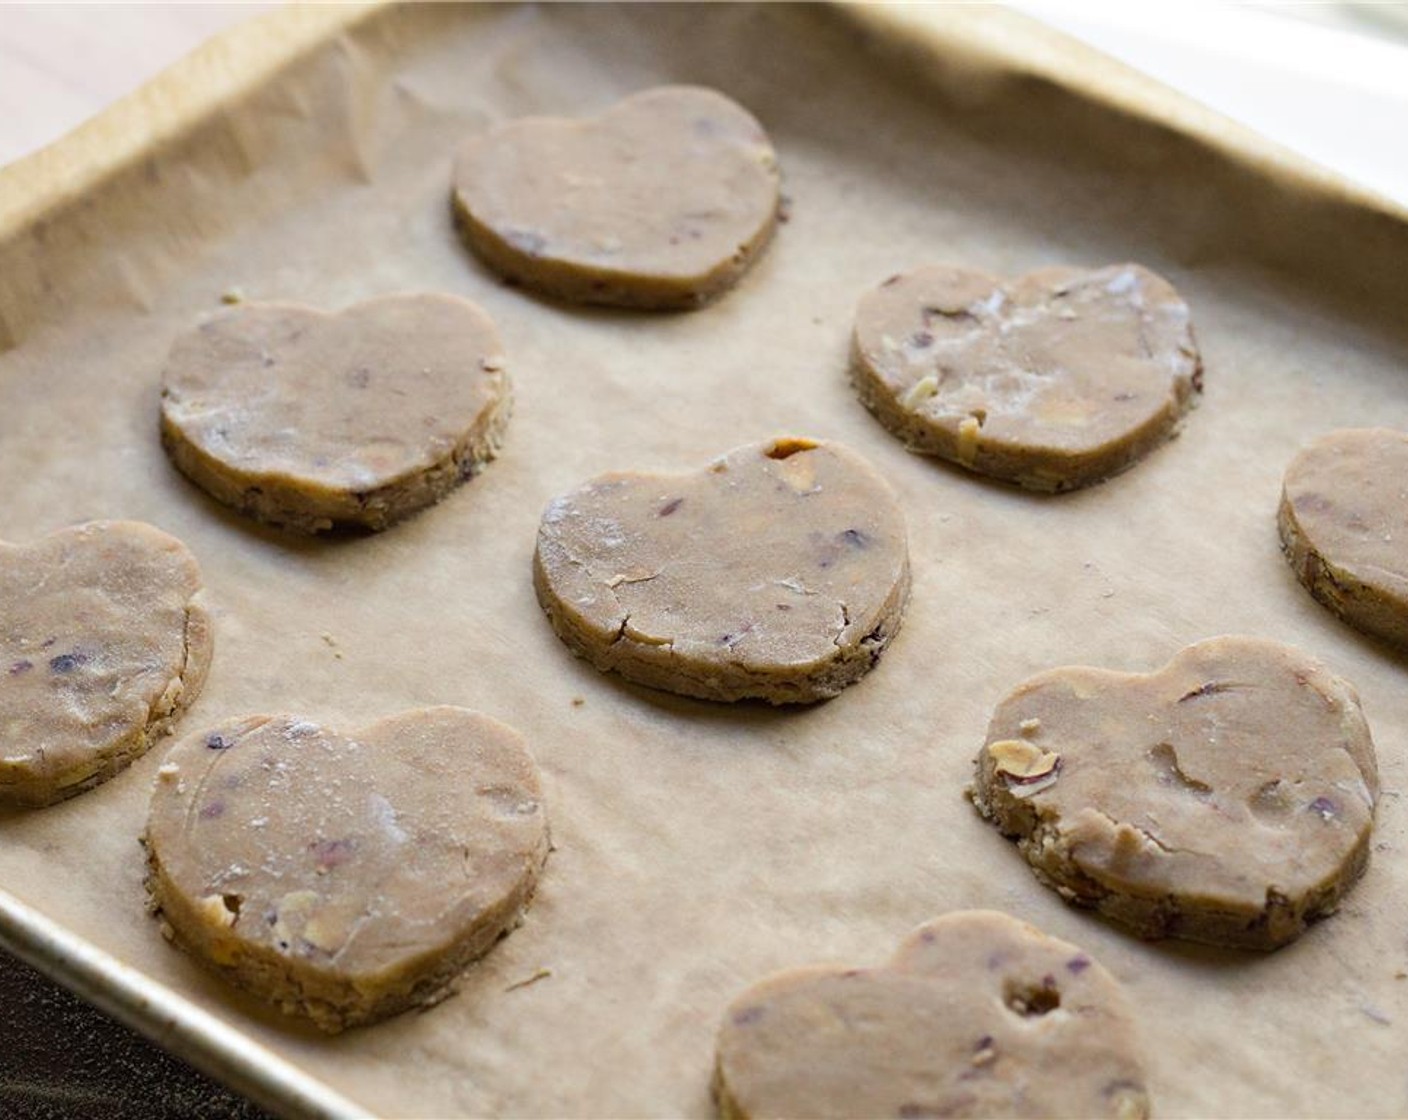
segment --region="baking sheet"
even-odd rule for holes
[[[329,1040],[284,1022],[207,976],[164,943],[144,912],[138,835],[161,748],[110,784],[54,809],[0,818],[0,924],[22,950],[59,941],[96,962],[84,975],[148,1029],[293,1114],[353,1107],[297,1091],[268,1053],[377,1115],[706,1116],[714,1027],[735,992],[771,970],[814,961],[880,962],[913,925],[954,907],[1002,908],[1089,949],[1127,985],[1139,1009],[1157,1111],[1164,1116],[1388,1116],[1408,1112],[1408,856],[1404,850],[1405,660],[1338,624],[1302,591],[1279,554],[1273,520],[1282,468],[1301,443],[1336,425],[1408,425],[1407,229],[1402,217],[1034,26],[992,10],[846,11],[815,6],[589,6],[294,12],[273,66],[238,36],[182,105],[172,88],[145,109],[159,125],[151,142],[111,135],[0,182],[0,537],[18,541],[87,517],[139,517],[183,538],[201,560],[216,621],[217,658],[187,728],[248,711],[291,710],[347,726],[419,704],[463,703],[518,726],[542,767],[557,847],[526,923],[469,973],[460,995],[433,1010]],[[1153,669],[1187,643],[1224,631],[1266,635],[1311,650],[1357,684],[1376,735],[1384,786],[1371,869],[1338,915],[1272,957],[1137,941],[1056,899],[962,797],[990,709],[1013,683],[1058,663]],[[529,570],[537,519],[548,498],[608,468],[692,469],[732,446],[786,432],[843,440],[889,476],[908,514],[915,585],[904,627],[877,671],[833,702],[794,712],[696,703],[627,686],[569,657],[535,606]],[[402,288],[453,291],[481,302],[502,328],[517,402],[501,460],[442,505],[378,537],[308,542],[254,526],[207,500],[171,470],[156,441],[156,384],[169,341],[233,290],[331,307]],[[1013,492],[906,453],[855,402],[844,373],[854,300],[891,272],[942,260],[1001,273],[1130,259],[1162,270],[1191,302],[1207,368],[1206,398],[1178,440],[1106,486],[1055,498]],[[493,122],[532,112],[581,113],[665,80],[713,84],[751,108],[778,144],[791,218],[740,288],[703,312],[664,316],[555,307],[496,282],[455,241],[446,194],[453,146]],[[63,954],[47,966],[75,980]]]

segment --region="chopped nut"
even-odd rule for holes
[[[903,407],[907,409],[913,409],[937,394],[938,388],[938,378],[934,375],[929,375],[922,378],[911,387],[901,402]]]
[[[280,949],[287,949],[300,937],[304,935],[304,930],[320,900],[318,893],[310,890],[301,890],[284,895],[278,904],[277,915],[273,927],[273,934]]]
[[[1032,717],[1022,720],[1019,726],[1020,732],[1025,735],[1031,735],[1036,733],[1040,730],[1041,722],[1039,718]]]
[[[179,766],[173,763],[168,762],[159,767],[157,773],[159,780],[166,782],[174,781],[179,774]]]
[[[956,454],[960,462],[966,465],[972,465],[976,457],[979,435],[981,428],[979,420],[973,416],[968,416],[961,421],[958,427],[958,443],[956,449]]]
[[[243,290],[237,286],[232,286],[224,291],[220,296],[222,304],[232,305],[242,303],[245,298]]]
[[[987,749],[997,771],[1020,780],[1032,779],[1044,776],[1056,768],[1060,760],[1059,754],[1044,750],[1024,740],[998,740],[988,745]]]
[[[994,771],[1002,776],[1015,796],[1028,797],[1054,784],[1059,776],[1061,761],[1059,753],[1044,750],[1025,740],[998,740],[988,745],[987,750],[994,763]]]
[[[223,928],[228,928],[234,925],[238,911],[227,904],[226,896],[216,894],[203,896],[197,904],[198,910],[203,919],[213,925]]]
[[[793,454],[779,461],[779,472],[792,490],[800,494],[806,493],[815,489],[816,479],[814,456],[800,456]]]
[[[302,940],[318,949],[331,953],[340,948],[345,940],[344,931],[339,928],[340,923],[329,921],[325,916],[316,915],[309,918],[304,925],[300,936]]]

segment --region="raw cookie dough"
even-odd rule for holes
[[[695,697],[728,701],[757,697],[775,704],[809,702],[836,695],[871,669],[899,627],[910,584],[904,522],[889,487],[865,461],[837,444],[784,437],[736,449],[698,472],[682,475],[615,473],[599,477],[550,503],[540,525],[534,567],[536,593],[556,632],[572,651],[598,667],[647,685]]]
[[[1097,482],[1126,469],[1174,434],[1201,389],[1202,368],[1185,303],[1165,280],[1138,265],[1121,264],[1090,271],[1056,268],[1031,273],[1007,283],[981,273],[945,267],[927,267],[891,278],[860,300],[853,336],[852,377],[862,403],[890,430],[915,451],[942,457],[977,473],[1039,491],[1064,491]]]
[[[1315,598],[1350,625],[1408,649],[1408,434],[1383,428],[1334,431],[1301,450],[1286,472],[1277,522],[1285,554],[1298,577]]]
[[[911,933],[888,965],[877,969],[806,968],[778,974],[748,989],[729,1009],[718,1037],[714,1092],[724,1120],[757,1120],[774,1117],[1110,1117],[1133,1120],[1150,1114],[1144,1073],[1133,1039],[1134,1027],[1122,990],[1107,971],[1076,947],[996,911],[951,912]]]
[[[255,716],[234,720],[180,740],[160,767],[144,841],[149,860],[148,890],[177,944],[233,983],[329,1032],[371,1022],[448,996],[460,972],[521,921],[548,851],[548,835],[537,771],[517,734],[503,724],[464,709],[441,707],[403,713],[345,734],[291,716]]]
[[[0,806],[40,807],[68,798],[111,778],[147,750],[196,698],[205,680],[213,648],[210,620],[201,602],[199,567],[184,544],[147,524],[123,521],[95,521],[63,529],[26,545],[0,545]]]
[[[535,291],[569,301],[664,309],[689,308],[705,303],[735,283],[770,239],[778,219],[779,177],[775,153],[761,126],[747,111],[717,91],[674,85],[630,95],[594,119],[528,118],[507,123],[469,142],[459,153],[453,175],[453,203],[459,227],[471,248],[496,272]]]
[[[175,466],[216,499],[262,521],[305,533],[349,527],[377,530],[438,501],[495,457],[510,410],[510,393],[499,336],[487,315],[468,300],[441,294],[401,294],[367,300],[333,315],[298,305],[247,303],[212,318],[176,341],[162,379],[161,439]]]
[[[1088,668],[1061,668],[1039,675],[1012,691],[996,709],[978,763],[973,802],[1006,835],[1013,837],[1040,879],[1071,902],[1094,909],[1146,938],[1177,937],[1220,945],[1269,950],[1295,939],[1310,922],[1332,912],[1366,866],[1379,783],[1373,744],[1353,688],[1295,649],[1260,639],[1223,636],[1188,647],[1157,673],[1135,674]]]

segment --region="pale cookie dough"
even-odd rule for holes
[[[26,545],[0,545],[0,806],[45,807],[112,778],[152,745],[196,698],[205,679],[213,648],[210,620],[202,604],[200,573],[194,557],[179,541],[142,522],[96,521],[57,531]]]
[[[890,279],[860,300],[853,334],[852,378],[861,400],[882,424],[915,451],[938,456],[975,472],[1038,491],[1064,491],[1097,482],[1126,469],[1174,434],[1202,387],[1202,367],[1185,303],[1165,280],[1139,265],[1121,264],[1090,271],[1060,268],[1037,271],[1006,283],[981,273],[945,267],[925,267]]]
[[[898,628],[910,585],[905,525],[890,488],[862,458],[835,444],[786,437],[737,449],[697,472],[677,476],[619,472],[602,476],[551,502],[540,524],[534,567],[534,588],[555,630],[572,651],[598,667],[653,687],[711,700],[762,699],[775,704],[811,702],[835,695],[871,669]]]
[[[452,295],[404,294],[369,299],[333,315],[299,305],[246,303],[213,317],[176,341],[167,363],[162,386],[161,435],[169,457],[184,474],[219,501],[257,519],[297,531],[314,533],[335,528],[381,529],[440,500],[495,457],[510,410],[510,392],[499,337],[489,317],[475,305]]]
[[[747,111],[720,93],[704,88],[672,85],[630,95],[593,119],[527,118],[496,127],[466,144],[455,161],[452,202],[461,232],[472,249],[495,271],[527,288],[568,301],[664,309],[688,308],[703,304],[734,284],[765,246],[775,229],[779,204],[779,176],[775,153],[762,127]]]
[[[148,890],[170,936],[200,962],[289,1015],[304,1017],[330,1033],[439,1001],[451,992],[460,972],[518,923],[532,896],[550,844],[537,771],[519,736],[503,724],[464,709],[441,707],[403,713],[346,734],[289,716],[256,716],[233,720],[179,741],[160,768],[144,840],[149,861]]]
[[[1072,903],[1090,907],[1146,938],[1174,937],[1235,947],[1271,950],[1298,937],[1309,923],[1332,912],[1366,867],[1379,784],[1373,745],[1354,690],[1315,661],[1289,647],[1258,639],[1225,636],[1187,647],[1157,673],[1137,674],[1062,667],[1020,685],[999,704],[978,761],[974,803],[1005,834],[1014,838],[1038,877]]]
[[[1408,650],[1408,434],[1384,428],[1334,431],[1301,450],[1286,472],[1277,521],[1284,552],[1297,576],[1315,598],[1350,625]]]
[[[929,922],[909,936],[888,965],[877,969],[806,968],[778,974],[750,988],[729,1007],[717,1039],[714,1093],[724,1120],[761,1120],[765,1118],[1104,1117],[1132,1120],[1149,1116],[1149,1099],[1131,1015],[1121,988],[1108,972],[1076,947],[996,911],[955,912]]]

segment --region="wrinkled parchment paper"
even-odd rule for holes
[[[1346,628],[1307,597],[1280,556],[1273,522],[1282,469],[1300,444],[1337,425],[1408,425],[1408,237],[1403,222],[1118,70],[1003,13],[958,7],[886,16],[813,7],[423,7],[342,18],[301,57],[200,121],[147,143],[130,166],[0,231],[0,537],[19,541],[88,517],[142,518],[186,540],[202,563],[217,626],[216,662],[186,729],[235,714],[287,710],[347,726],[420,704],[462,703],[521,728],[543,769],[556,848],[527,921],[468,974],[461,994],[435,1009],[329,1040],[289,1025],[210,978],[162,940],[143,908],[140,832],[161,747],[106,786],[52,809],[0,819],[0,887],[383,1116],[705,1116],[717,1017],[739,989],[775,969],[817,961],[879,963],[911,927],[953,907],[999,907],[1087,948],[1125,983],[1138,1007],[1157,1111],[1164,1116],[1388,1116],[1408,1112],[1408,858],[1404,802],[1408,661]],[[1060,902],[962,797],[990,710],[1012,684],[1059,663],[1152,670],[1185,644],[1225,631],[1265,635],[1313,651],[1360,688],[1385,783],[1371,868],[1338,915],[1270,957],[1140,941]],[[793,712],[691,702],[621,684],[569,656],[535,605],[529,568],[538,516],[549,498],[609,468],[691,470],[733,446],[779,433],[839,439],[868,457],[893,483],[908,515],[915,584],[904,627],[876,672],[832,702]],[[255,526],[210,502],[172,470],[157,444],[157,378],[171,340],[234,291],[332,308],[384,291],[441,289],[480,301],[502,328],[517,400],[501,460],[438,507],[380,536],[310,543]],[[1190,300],[1207,367],[1205,400],[1180,438],[1108,485],[1059,498],[1023,494],[908,454],[859,407],[845,379],[848,331],[858,295],[890,274],[929,261],[1002,272],[1123,260],[1160,269]],[[764,121],[779,149],[791,217],[738,290],[696,314],[649,315],[556,307],[498,283],[459,246],[451,227],[447,177],[455,144],[495,122],[532,112],[588,113],[635,89],[673,80],[713,84]]]

